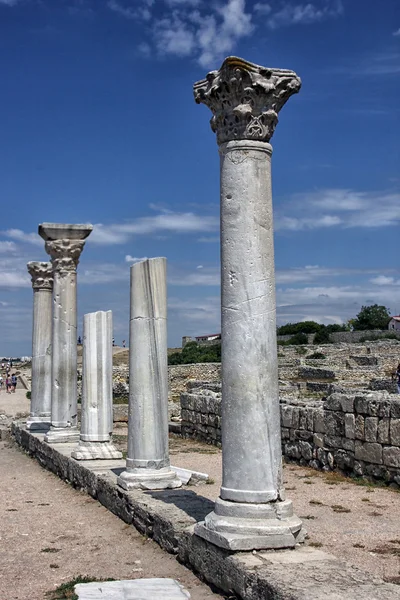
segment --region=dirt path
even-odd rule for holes
[[[0,600],[44,600],[46,591],[52,590],[79,575],[85,575],[97,578],[131,579],[141,577],[169,577],[179,580],[190,593],[193,600],[208,600],[222,598],[201,582],[172,556],[163,551],[153,542],[144,538],[131,526],[127,525],[90,497],[73,489],[54,475],[41,468],[38,463],[24,454],[11,443],[0,442]]]
[[[27,399],[26,394],[26,390],[21,387],[16,389],[15,393],[8,394],[5,390],[4,385],[0,393],[0,414],[6,414],[7,416],[14,417],[20,414],[29,414],[30,408],[30,400]]]

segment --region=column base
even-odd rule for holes
[[[249,504],[232,502],[218,498],[213,512],[206,516],[205,521],[195,525],[194,531],[196,535],[215,545],[231,551],[246,551],[266,549],[275,549],[292,548],[297,544],[304,541],[306,533],[299,518],[293,514],[292,502],[288,500],[272,502],[263,504]]]
[[[26,421],[26,428],[30,431],[46,432],[50,430],[51,424],[51,415],[47,416],[39,416],[41,417],[30,416]]]
[[[80,440],[78,447],[71,453],[71,457],[77,460],[99,460],[118,459],[122,459],[123,457],[122,453],[116,449],[114,445],[110,442],[88,442]]]
[[[182,483],[175,472],[168,467],[156,470],[152,469],[142,469],[138,468],[124,471],[117,479],[117,484],[125,490],[137,489],[150,490],[154,490],[174,488],[178,488],[182,486]]]
[[[51,444],[60,443],[66,443],[79,442],[80,438],[80,433],[76,427],[70,427],[60,428],[51,426],[50,430],[48,432],[44,437],[44,441]]]

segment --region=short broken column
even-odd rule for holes
[[[52,265],[48,262],[28,262],[27,267],[31,277],[33,293],[32,353],[32,375],[31,392],[30,415],[26,423],[26,428],[35,431],[46,431],[50,428],[51,420],[51,379],[52,357],[51,347],[52,339],[52,302],[53,280]]]
[[[92,225],[79,225],[44,223],[39,226],[39,234],[45,241],[45,250],[51,257],[52,261],[54,282],[53,291],[52,372],[51,427],[45,437],[45,441],[51,443],[79,441],[79,432],[77,428],[77,290],[76,283],[78,262],[87,238],[93,229]]]
[[[167,354],[167,309],[166,258],[152,258],[137,263],[131,266],[131,282],[129,380],[128,452],[126,462],[126,470],[118,477],[117,484],[126,489],[138,488],[147,489],[160,489],[181,487],[181,482],[174,471],[170,468],[168,434],[168,377]]]
[[[291,501],[285,499],[282,478],[282,459],[279,402],[277,350],[271,176],[271,162],[272,148],[269,142],[278,121],[278,113],[292,94],[300,90],[301,81],[293,71],[264,68],[235,57],[228,57],[219,69],[194,85],[195,101],[207,105],[212,111],[211,127],[217,134],[221,164],[221,248],[222,406],[221,411],[223,471],[222,487],[213,512],[195,527],[195,533],[216,545],[231,550],[244,550],[292,547],[304,538],[301,521],[293,513]]]
[[[101,311],[84,315],[83,324],[83,353],[82,376],[81,425],[79,446],[72,452],[71,456],[78,460],[111,459],[122,459],[122,453],[118,451],[112,443],[111,438],[113,426],[112,353],[112,311]]]

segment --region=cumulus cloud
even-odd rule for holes
[[[280,207],[275,218],[275,230],[301,231],[310,229],[338,227],[343,228],[373,228],[393,226],[400,224],[400,193],[384,192],[359,192],[348,189],[326,189],[307,193],[294,194],[285,205]]]
[[[267,23],[270,28],[274,29],[285,26],[300,24],[311,24],[315,22],[319,22],[330,18],[340,16],[343,12],[343,3],[339,0],[323,0],[319,2],[302,4],[285,3],[281,9],[271,15],[268,19]]]
[[[129,254],[125,256],[125,262],[130,263],[135,263],[147,260],[148,257],[139,257],[141,258],[135,257],[130,256]]]
[[[36,233],[26,233],[19,229],[9,229],[0,233],[5,236],[18,241],[36,245],[36,246],[40,246],[44,248],[44,240]]]
[[[166,211],[154,216],[141,217],[129,222],[108,225],[96,224],[90,238],[91,243],[106,245],[121,244],[125,243],[134,236],[148,234],[148,235],[163,232],[180,234],[212,231],[218,229],[219,225],[219,218],[212,216],[205,216],[196,214],[192,212],[183,213],[170,211]]]
[[[398,29],[397,30],[393,32],[393,36],[400,36],[400,28]]]

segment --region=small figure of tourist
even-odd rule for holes
[[[17,377],[15,373],[11,375],[11,390],[14,394],[16,389],[17,383]]]
[[[7,373],[6,382],[6,393],[10,394],[11,392],[11,379],[9,375]]]
[[[3,384],[3,378],[0,374],[0,391],[2,390]]]
[[[126,346],[126,342],[124,339],[122,342],[122,347],[125,348]]]
[[[112,341],[112,345],[114,348],[115,344],[115,339],[113,336]]]
[[[82,343],[81,336],[79,336],[78,339],[78,345],[81,345]]]

